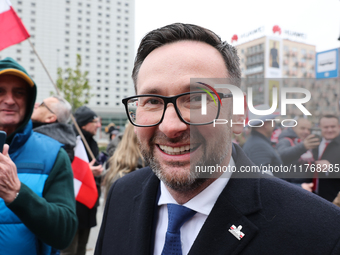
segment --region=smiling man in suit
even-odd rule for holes
[[[233,173],[231,179],[222,172],[216,172],[210,176],[195,170],[197,166],[221,166],[239,170],[243,167],[252,167],[253,163],[248,159],[239,147],[231,142],[232,133],[241,133],[243,125],[212,125],[214,119],[225,119],[240,123],[244,116],[232,115],[232,99],[228,91],[209,94],[217,101],[217,94],[222,99],[218,106],[206,95],[201,95],[204,88],[195,83],[192,90],[191,78],[218,78],[227,79],[234,84],[238,84],[240,77],[239,59],[235,49],[211,31],[195,25],[176,23],[150,32],[143,39],[139,47],[132,76],[135,84],[136,95],[123,100],[129,119],[136,127],[136,131],[142,153],[149,166],[127,175],[114,183],[109,193],[96,248],[95,254],[226,254],[336,254],[340,252],[340,209],[314,195],[276,178],[259,178],[267,175],[256,173],[249,175]],[[202,101],[206,102],[206,114],[198,114]]]

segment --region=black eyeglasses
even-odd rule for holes
[[[39,105],[40,106],[38,107],[43,106],[47,109],[49,110],[47,111],[49,111],[53,114],[55,114],[44,102],[43,100],[42,103]]]
[[[216,94],[212,93],[208,94],[205,92],[196,91],[192,92],[188,92],[170,97],[151,94],[139,95],[126,98],[121,101],[125,106],[126,112],[131,123],[136,126],[141,127],[149,127],[159,125],[163,120],[168,103],[172,103],[180,120],[185,123],[191,125],[205,125],[213,123],[214,119],[218,118],[220,111],[220,102]],[[220,98],[228,98],[232,97],[232,94],[217,93]]]

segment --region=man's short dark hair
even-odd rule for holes
[[[223,42],[220,37],[210,30],[196,25],[179,23],[175,23],[158,29],[156,29],[148,33],[142,40],[139,46],[135,60],[132,75],[136,93],[137,91],[137,77],[141,66],[146,57],[154,50],[166,44],[186,40],[198,41],[207,43],[219,51],[223,57],[229,76],[229,77],[235,84],[239,84],[241,73],[239,63],[239,59],[236,49],[225,41]]]
[[[337,119],[338,123],[339,121],[339,120],[338,116],[337,116],[333,114],[324,114],[326,115],[322,115],[319,120],[319,125],[322,118],[333,118]]]

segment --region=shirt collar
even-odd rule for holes
[[[230,178],[224,174],[213,182],[206,188],[201,192],[182,206],[184,206],[193,210],[197,212],[208,216],[212,209],[219,196],[223,190],[226,186]],[[178,204],[172,196],[168,190],[163,182],[161,181],[160,189],[161,193],[158,203],[158,206],[164,205],[169,203]],[[235,162],[231,156],[228,168],[235,167]]]

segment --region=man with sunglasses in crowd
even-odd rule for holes
[[[242,132],[244,116],[232,114],[233,108],[233,99],[227,89],[214,89],[215,84],[231,84],[237,86],[240,81],[239,59],[236,50],[210,30],[195,25],[176,23],[152,31],[143,38],[138,50],[132,75],[137,95],[123,99],[130,122],[134,125],[142,153],[149,166],[129,174],[114,183],[109,193],[95,252],[96,255],[103,254],[209,254],[339,254],[340,250],[340,209],[310,193],[279,179],[260,172],[241,173],[242,168],[257,169],[240,148],[231,142],[232,133],[238,134]],[[228,124],[215,125],[214,119],[228,120]],[[207,174],[204,169],[215,166],[215,171]],[[236,170],[232,174],[228,169]]]
[[[72,240],[77,228],[77,220],[73,184],[73,176],[70,161],[61,143],[45,135],[34,132],[32,128],[31,116],[35,102],[37,90],[35,83],[23,67],[11,58],[0,60],[0,130],[5,131],[7,135],[6,143],[0,152],[0,254],[20,255],[25,254],[59,254],[58,250],[67,247]]]

